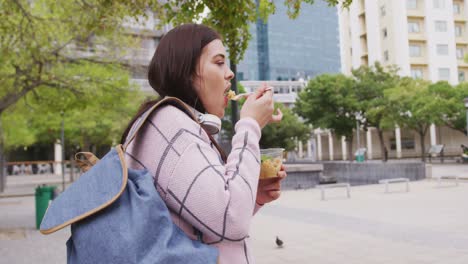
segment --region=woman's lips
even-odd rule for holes
[[[229,101],[227,96],[224,97],[225,106],[226,108],[228,104],[228,100]]]

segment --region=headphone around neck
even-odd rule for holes
[[[198,122],[199,122],[201,126],[205,129],[205,131],[211,135],[213,135],[219,133],[221,128],[221,119],[215,115],[209,114],[205,114],[197,113]]]

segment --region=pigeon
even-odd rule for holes
[[[277,246],[280,248],[283,247],[283,242],[277,235],[276,240],[277,241],[275,241]]]

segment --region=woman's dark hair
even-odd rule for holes
[[[220,35],[212,29],[206,26],[198,24],[184,24],[171,30],[161,39],[150,63],[148,73],[148,81],[152,88],[159,94],[160,98],[167,96],[176,97],[200,112],[204,114],[205,110],[199,99],[192,81],[196,74],[197,66],[204,47],[214,40],[221,39]],[[154,100],[143,103],[135,116],[130,122],[122,136],[121,143],[123,144],[132,126],[138,117],[158,102],[160,100]]]

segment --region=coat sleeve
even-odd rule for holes
[[[257,122],[249,117],[241,120],[235,125],[235,134],[232,140],[232,150],[225,165],[220,162],[217,152],[211,148],[209,144],[204,142],[192,142],[182,153],[172,173],[167,189],[166,201],[170,209],[203,233],[208,243],[216,243],[224,240],[233,241],[239,241],[245,238],[248,234],[251,220],[254,214],[256,196],[260,169],[260,158],[259,143],[261,131]]]

